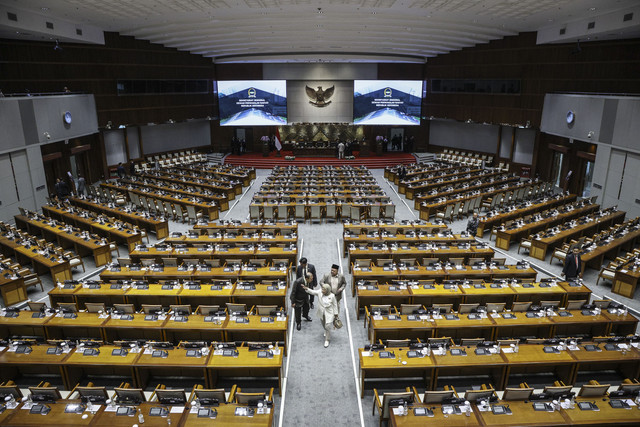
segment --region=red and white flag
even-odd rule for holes
[[[280,140],[279,128],[276,128],[275,142],[275,146],[278,151],[279,151],[283,148],[282,147]]]

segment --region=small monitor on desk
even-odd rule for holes
[[[42,402],[53,403],[60,399],[61,399],[61,395],[57,387],[29,387],[31,398],[33,402]]]
[[[115,388],[114,390],[116,394],[116,402],[119,404],[129,404],[138,405],[146,401],[144,394],[142,389],[119,388]]]

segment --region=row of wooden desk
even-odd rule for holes
[[[227,165],[220,165],[212,166],[206,163],[187,166],[178,166],[173,169],[193,174],[195,172],[202,174],[212,174],[234,180],[238,180],[242,182],[243,187],[249,186],[251,180],[256,179],[256,173],[255,168],[250,167]]]
[[[110,206],[109,204],[101,203],[96,200],[85,198],[71,197],[67,200],[72,204],[81,208],[107,215],[135,225],[142,229],[156,233],[157,240],[164,238],[169,234],[168,223],[166,219],[162,220],[154,216],[150,216],[144,212],[134,211],[126,208],[115,206]]]
[[[492,215],[488,214],[479,218],[479,223],[477,231],[477,237],[483,237],[485,229],[490,229],[495,225],[501,224],[510,220],[530,215],[565,204],[573,203],[577,197],[575,194],[560,194],[552,197],[545,197],[518,205],[504,208]]]
[[[407,416],[390,413],[389,425],[393,427],[444,426],[450,427],[521,426],[541,427],[580,426],[640,425],[640,413],[638,406],[633,406],[629,409],[615,409],[609,403],[610,399],[606,397],[597,399],[597,410],[581,410],[578,405],[582,402],[595,402],[595,398],[575,397],[574,407],[552,411],[542,411],[534,409],[534,404],[530,401],[498,401],[485,408],[473,403],[468,416],[460,409],[459,405],[435,404],[426,404],[422,403],[412,405]],[[432,416],[415,415],[414,409],[422,408],[432,410]],[[502,413],[492,408],[507,407],[511,413]]]
[[[538,312],[509,312],[484,314],[476,313],[466,314],[454,312],[440,315],[404,315],[400,314],[386,315],[371,315],[368,327],[368,332],[371,343],[375,343],[380,339],[420,339],[425,341],[429,338],[450,337],[454,339],[469,338],[483,338],[487,340],[505,339],[518,337],[551,338],[558,336],[590,336],[627,335],[635,333],[638,321],[633,315],[604,310],[598,313],[592,310],[561,310],[553,312],[552,316],[542,315]]]
[[[243,303],[250,307],[254,305],[274,305],[285,308],[287,293],[286,280],[268,283],[238,282],[227,281],[203,283],[197,282],[175,284],[171,283],[144,283],[144,285],[100,282],[69,283],[55,287],[49,293],[50,304],[53,308],[59,303],[75,302],[79,308],[84,308],[84,303],[104,303],[107,307],[116,304],[133,304],[138,311],[143,304],[159,304],[163,306],[189,304],[194,311],[199,305],[218,305],[224,308],[226,303]]]
[[[637,348],[637,343],[626,344],[626,349],[607,350],[603,344],[591,344],[596,347],[586,347],[587,343],[581,343],[563,350],[558,350],[557,346],[538,344],[521,344],[517,352],[513,352],[512,347],[503,347],[500,352],[478,353],[475,346],[453,346],[443,355],[434,350],[427,356],[417,351],[406,348],[388,348],[384,351],[392,353],[390,358],[380,357],[381,351],[367,351],[359,348],[359,360],[361,379],[361,392],[364,392],[365,380],[375,378],[386,378],[423,377],[426,390],[435,390],[443,386],[441,377],[488,376],[497,390],[503,390],[507,387],[517,387],[522,380],[522,375],[550,374],[567,384],[575,384],[578,377],[593,372],[612,370],[620,374],[623,378],[636,378],[640,372],[640,352]]]
[[[105,377],[115,375],[139,388],[146,388],[153,377],[166,377],[178,375],[188,378],[195,384],[205,383],[206,388],[214,388],[219,377],[244,376],[278,378],[278,384],[281,385],[284,349],[275,347],[267,354],[251,351],[246,347],[237,347],[237,354],[224,354],[212,345],[208,347],[204,354],[200,349],[192,350],[176,347],[154,350],[150,348],[128,349],[124,356],[119,351],[121,346],[106,344],[100,346],[98,354],[86,354],[77,347],[67,350],[57,346],[46,344],[29,346],[30,352],[17,352],[15,348],[7,347],[0,352],[0,376],[3,381],[20,381],[20,376],[33,375],[48,377],[59,378],[66,389],[71,390],[74,386],[87,377]]]
[[[483,170],[479,168],[458,167],[458,168],[443,170],[437,170],[426,173],[407,175],[404,180],[397,182],[398,188],[398,192],[401,194],[406,194],[407,188],[421,188],[425,184],[435,184],[447,182],[452,178],[456,178],[466,174],[483,175]]]
[[[513,302],[531,302],[538,305],[541,301],[559,301],[561,306],[565,306],[569,300],[588,300],[592,291],[581,283],[570,282],[512,283],[512,276],[507,276],[508,283],[479,283],[463,282],[470,279],[459,278],[463,283],[440,284],[429,281],[423,282],[413,279],[398,279],[391,285],[382,285],[365,280],[357,282],[357,295],[355,303],[357,315],[366,307],[371,305],[388,304],[399,306],[403,304],[421,304],[427,306],[435,304],[453,304],[453,308],[457,310],[460,304],[478,303],[482,304],[491,303],[505,303],[507,308],[511,308]],[[501,281],[500,277],[494,280]]]
[[[217,180],[210,175],[206,177],[200,177],[182,172],[172,172],[165,170],[154,172],[150,172],[137,174],[138,177],[151,179],[176,185],[185,185],[196,188],[204,188],[210,191],[217,192],[221,192],[226,195],[229,201],[234,200],[236,195],[242,194],[242,181],[238,181],[234,184],[226,181]]]
[[[72,275],[71,268],[68,260],[60,259],[54,256],[46,256],[40,253],[41,248],[34,246],[26,247],[22,244],[17,242],[17,238],[9,238],[4,236],[0,236],[0,249],[4,255],[15,257],[18,262],[23,265],[28,264],[32,264],[36,273],[41,274],[49,273],[54,281],[72,280]]]
[[[228,403],[213,408],[216,412],[215,419],[207,416],[199,416],[194,403],[190,406],[174,406],[168,407],[156,402],[145,402],[134,407],[141,410],[145,419],[145,425],[158,426],[174,425],[180,427],[187,426],[191,427],[218,426],[241,426],[272,427],[274,418],[274,409],[270,407],[270,412],[261,414],[254,413],[250,416],[246,415],[240,415],[245,406]],[[129,427],[137,422],[137,414],[134,416],[118,415],[116,408],[109,409],[105,406],[93,406],[97,409],[93,412],[86,410],[82,413],[66,412],[67,406],[82,403],[77,399],[64,399],[48,405],[51,411],[46,415],[30,413],[31,404],[21,403],[16,409],[8,409],[0,414],[0,425],[23,426],[71,426]],[[151,410],[157,408],[163,408],[169,411],[168,416],[151,416]]]
[[[244,263],[250,263],[252,259],[262,259],[266,260],[270,263],[276,260],[286,260],[288,264],[295,264],[297,260],[297,247],[295,243],[275,244],[266,245],[263,243],[254,244],[248,244],[232,247],[222,244],[218,244],[207,247],[183,247],[175,248],[167,246],[164,250],[164,246],[156,247],[137,247],[133,250],[129,252],[129,256],[134,263],[143,259],[151,259],[161,263],[163,258],[176,258],[181,262],[187,259],[207,260],[218,259],[223,263],[227,260],[232,259],[236,259],[240,260]]]
[[[171,342],[175,343],[185,340],[228,341],[284,341],[286,350],[288,320],[286,316],[271,316],[249,315],[237,319],[232,315],[220,317],[213,315],[200,315],[193,314],[186,316],[160,316],[141,313],[135,313],[124,319],[114,313],[110,316],[105,313],[78,312],[73,316],[66,317],[61,314],[36,316],[41,312],[19,311],[17,317],[0,316],[0,330],[3,336],[34,336],[49,339],[74,339],[89,338],[109,342],[140,339]]]
[[[416,246],[422,243],[431,244],[446,245],[471,244],[477,242],[474,238],[466,233],[462,234],[454,234],[448,231],[445,226],[430,229],[426,227],[417,231],[413,229],[406,229],[398,231],[392,227],[384,229],[380,233],[376,230],[368,229],[357,226],[345,226],[343,234],[343,256],[348,256],[350,247],[354,248],[376,244],[394,244],[405,247],[412,246]]]
[[[112,241],[123,244],[131,251],[137,244],[142,243],[142,236],[140,232],[129,228],[126,228],[124,224],[118,225],[114,222],[112,222],[106,218],[100,219],[96,219],[88,211],[79,211],[65,207],[57,206],[43,205],[42,208],[44,214],[54,219],[59,220],[80,228],[107,238]]]
[[[581,251],[581,258],[583,262],[582,267],[583,271],[586,266],[599,270],[604,262],[605,257],[615,259],[621,249],[625,249],[629,250],[633,249],[636,245],[640,236],[640,226],[636,224],[632,226],[626,226],[622,235],[611,236],[606,240],[601,240],[596,243],[583,247]]]
[[[111,262],[111,251],[109,242],[101,239],[97,240],[91,236],[83,235],[79,230],[69,229],[70,227],[65,224],[52,224],[50,218],[39,216],[32,218],[21,215],[14,215],[16,226],[25,230],[33,236],[40,236],[49,242],[54,240],[63,248],[73,247],[75,253],[81,256],[86,256],[89,252],[93,256],[95,264],[98,267]]]

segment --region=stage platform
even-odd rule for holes
[[[400,152],[388,152],[381,156],[372,155],[365,157],[360,157],[358,153],[354,153],[356,159],[346,160],[340,160],[334,157],[306,157],[296,156],[295,160],[285,160],[285,156],[291,156],[291,152],[282,151],[279,158],[274,151],[268,157],[264,157],[261,153],[249,153],[242,155],[229,155],[225,157],[224,164],[253,167],[257,169],[268,169],[277,166],[287,166],[289,165],[302,166],[312,165],[317,166],[323,166],[327,165],[334,166],[350,165],[355,166],[365,166],[372,169],[378,168],[382,168],[399,164],[410,164],[416,162],[416,157],[412,154]]]

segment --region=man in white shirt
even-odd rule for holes
[[[345,144],[343,142],[339,142],[338,147],[338,158],[340,159],[344,159]]]
[[[335,295],[337,301],[338,307],[338,311],[340,306],[340,301],[343,295],[343,292],[347,284],[344,275],[339,274],[339,267],[337,264],[333,264],[331,268],[331,274],[325,274],[321,280],[320,285],[324,284],[328,284],[331,288],[332,293]]]

